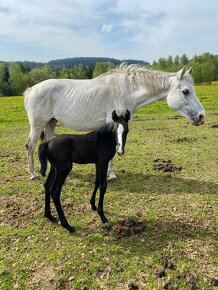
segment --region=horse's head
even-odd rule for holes
[[[181,70],[177,72],[176,76],[172,76],[172,81],[167,98],[167,102],[170,107],[178,111],[182,115],[188,119],[192,124],[197,126],[204,124],[205,118],[205,112],[202,106],[195,93],[193,80],[191,76],[192,68],[186,70],[186,66]]]
[[[112,113],[112,118],[114,122],[114,131],[118,148],[117,147],[117,151],[118,155],[123,155],[124,153],[124,149],[127,137],[128,131],[129,131],[128,126],[128,122],[130,119],[130,113],[127,109],[125,115],[118,116],[115,110]]]

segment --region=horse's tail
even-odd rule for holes
[[[45,141],[45,134],[44,129],[41,133],[40,138],[41,142]]]
[[[40,168],[40,172],[42,176],[46,176],[45,175],[47,168],[47,154],[48,142],[44,142],[39,145],[38,154],[39,159],[41,167]]]
[[[26,112],[27,110],[27,104],[28,98],[30,94],[31,90],[31,86],[30,88],[28,88],[24,91],[23,96],[24,94],[24,105]]]

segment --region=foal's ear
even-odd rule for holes
[[[130,111],[128,110],[126,110],[125,117],[125,121],[129,122],[128,121],[130,120]]]
[[[116,121],[114,122],[118,121],[119,118],[115,110],[112,112],[112,117],[113,121]]]

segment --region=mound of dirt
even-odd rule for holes
[[[215,124],[210,127],[212,128],[218,128],[218,124]]]
[[[166,160],[156,159],[152,161],[156,164],[153,165],[153,169],[157,171],[169,172],[173,172],[177,171],[177,172],[182,170],[182,167],[181,166],[179,167],[173,164],[171,160]],[[155,163],[159,162],[158,163],[158,164]]]
[[[137,221],[133,219],[129,218],[126,219],[121,221],[116,225],[114,227],[114,232],[117,239],[119,239],[123,237],[125,237],[143,232],[145,227],[145,223],[144,220],[139,220]]]

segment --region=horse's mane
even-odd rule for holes
[[[159,71],[150,69],[147,69],[141,65],[135,64],[128,65],[127,63],[121,63],[119,66],[112,70],[108,72],[101,75],[99,76],[120,73],[124,74],[128,77],[129,77],[132,83],[137,82],[148,89],[148,91],[154,95],[158,95],[161,91],[169,89],[171,83],[170,78],[176,76],[176,73]],[[193,80],[190,74],[186,74],[182,77],[190,82],[192,84],[193,84]]]

